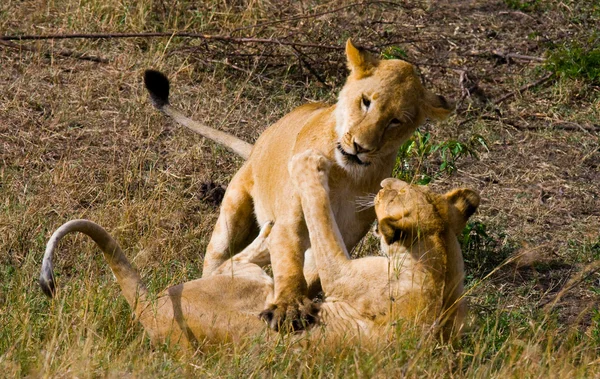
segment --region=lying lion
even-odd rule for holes
[[[383,256],[350,259],[332,210],[329,183],[332,162],[316,151],[308,151],[294,157],[290,164],[290,176],[299,193],[312,247],[308,252],[316,262],[325,295],[317,318],[319,326],[306,332],[316,336],[327,335],[326,341],[334,341],[336,337],[367,338],[387,333],[396,321],[402,319],[427,327],[435,326],[447,338],[452,331],[457,332],[461,329],[466,307],[463,298],[463,260],[457,237],[479,205],[479,195],[470,189],[456,189],[444,195],[435,194],[424,187],[412,186],[396,179],[385,179],[373,202],[378,221],[378,230]],[[263,333],[268,327],[257,317],[274,295],[273,279],[261,268],[269,262],[267,243],[272,224],[265,224],[256,239],[239,254],[225,262],[208,276],[169,288],[152,301],[136,270],[132,268],[116,242],[103,228],[87,220],[73,220],[60,227],[48,242],[41,269],[40,284],[45,293],[51,296],[55,293],[52,259],[54,249],[61,238],[70,232],[79,231],[89,236],[98,244],[135,314],[154,342],[167,341],[187,346],[206,340],[216,342],[238,339]]]
[[[315,268],[309,264],[304,267],[304,254],[310,244],[300,202],[286,168],[293,155],[313,148],[338,163],[329,172],[329,181],[331,206],[345,246],[350,251],[367,232],[375,217],[371,209],[356,213],[356,198],[378,191],[380,182],[391,174],[396,161],[397,150],[426,118],[444,119],[453,108],[443,97],[434,94],[423,87],[415,67],[403,60],[380,60],[366,51],[356,48],[349,39],[346,46],[347,62],[351,72],[339,95],[337,104],[312,103],[297,108],[264,131],[253,146],[231,135],[208,127],[188,118],[169,104],[169,81],[162,73],[150,70],[145,73],[145,83],[155,106],[181,124],[229,148],[247,160],[233,178],[227,189],[220,209],[220,213],[205,255],[203,275],[209,275],[231,256],[239,251],[253,239],[255,227],[271,220],[275,222],[269,241],[275,284],[273,302],[269,303],[263,315],[276,330],[284,319],[297,319],[302,312],[301,304],[306,304],[310,286],[319,289]]]

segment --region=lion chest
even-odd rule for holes
[[[335,186],[339,188],[332,188],[330,195],[330,199],[334,215],[347,249],[350,251],[363,237],[368,231],[372,222],[375,218],[375,212],[372,208],[361,210],[358,199],[366,194],[361,191],[355,191],[352,187],[343,188],[340,186]]]

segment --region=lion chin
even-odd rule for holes
[[[335,159],[339,166],[346,169],[351,170],[355,170],[361,166],[366,167],[372,163],[363,158],[361,158],[360,154],[354,154],[347,152],[339,142],[336,146]]]

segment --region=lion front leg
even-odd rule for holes
[[[323,289],[329,294],[345,282],[346,277],[351,277],[355,272],[332,210],[329,195],[329,181],[328,177],[332,162],[317,151],[308,150],[294,156],[289,165],[290,175],[300,196],[303,213],[310,236],[311,249],[309,253],[314,261],[312,266],[316,267]]]
[[[269,238],[268,244],[274,276],[274,300],[261,315],[272,329],[289,331],[302,329],[316,321],[317,306],[307,298],[307,285],[303,271],[304,253],[308,246],[308,237],[301,214],[288,221],[279,219],[275,222]],[[296,205],[299,213],[300,203],[296,201]]]

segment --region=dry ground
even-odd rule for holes
[[[65,1],[9,1],[0,5],[0,29],[3,35],[30,34],[180,31],[284,41],[280,43],[219,41],[185,38],[86,39],[0,42],[0,367],[10,375],[114,376],[126,373],[137,375],[293,375],[308,376],[421,374],[483,376],[525,373],[533,374],[598,375],[600,277],[591,263],[600,258],[600,88],[597,82],[557,75],[521,93],[517,89],[548,75],[552,69],[539,60],[564,44],[599,42],[600,6],[594,1],[462,1],[352,2],[184,1]],[[404,57],[418,65],[427,86],[459,102],[457,113],[444,123],[423,127],[435,145],[452,139],[473,147],[479,156],[457,159],[455,173],[437,176],[430,185],[441,190],[464,185],[480,191],[484,202],[475,218],[481,230],[470,234],[478,240],[466,251],[474,327],[462,348],[432,347],[426,354],[414,338],[396,345],[394,352],[376,356],[356,350],[338,352],[337,359],[293,351],[279,345],[266,353],[254,346],[241,353],[234,347],[208,349],[182,361],[169,351],[149,347],[139,327],[130,321],[128,310],[94,246],[80,237],[64,240],[57,263],[63,298],[52,302],[44,298],[35,283],[46,238],[62,223],[73,218],[91,218],[112,232],[154,290],[199,276],[203,254],[218,210],[205,190],[206,182],[225,186],[242,161],[222,148],[170,123],[149,105],[141,80],[144,69],[152,67],[167,72],[173,81],[172,102],[208,124],[252,142],[269,125],[296,106],[309,101],[333,101],[346,75],[342,46],[348,36],[373,50]],[[541,307],[551,301],[568,279],[580,273],[590,274],[566,292],[548,320]],[[422,173],[436,173],[444,159],[433,153],[424,163],[414,156],[408,161]],[[98,62],[64,56],[67,50],[103,59]],[[480,281],[505,258],[522,256]],[[470,145],[480,135],[487,145]],[[494,105],[494,101],[512,93],[516,95]],[[410,353],[423,360],[417,364]],[[292,42],[317,45],[288,45]]]

